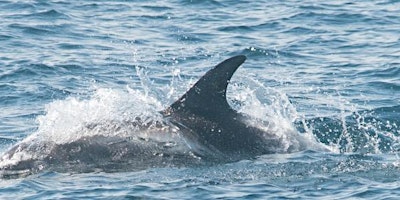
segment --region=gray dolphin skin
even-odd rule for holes
[[[244,55],[238,55],[224,61],[209,71],[187,92],[167,109],[163,111],[163,115],[168,118],[170,122],[185,130],[185,136],[202,144],[213,151],[216,155],[222,155],[224,159],[231,160],[239,160],[243,158],[250,158],[259,155],[273,153],[281,143],[278,137],[258,128],[245,123],[245,116],[235,111],[228,103],[226,97],[227,87],[231,78],[240,65],[247,59]],[[268,141],[264,140],[268,137]]]
[[[246,60],[246,56],[240,55],[228,59],[222,62],[209,71],[202,77],[180,98],[166,109],[160,112],[162,119],[161,121],[143,123],[140,119],[132,122],[113,122],[85,125],[82,130],[86,132],[93,130],[107,132],[115,132],[122,129],[129,133],[129,137],[106,136],[102,135],[86,136],[70,142],[60,144],[56,142],[46,141],[24,140],[13,147],[0,158],[0,173],[4,177],[25,174],[31,174],[46,169],[58,171],[65,171],[88,172],[98,169],[106,171],[114,171],[143,169],[153,167],[176,166],[185,166],[203,164],[209,162],[229,162],[244,159],[250,159],[260,155],[279,152],[280,147],[284,146],[282,138],[257,127],[245,122],[248,117],[234,110],[228,103],[226,97],[227,87],[231,78],[240,65]],[[144,133],[145,137],[138,133]]]

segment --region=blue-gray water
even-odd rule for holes
[[[252,160],[198,167],[156,167],[138,171],[125,171],[110,173],[98,171],[88,173],[43,171],[26,177],[0,180],[0,199],[114,198],[205,199],[225,198],[256,199],[261,198],[346,199],[350,198],[395,199],[400,196],[400,127],[400,2],[396,0],[366,1],[232,1],[228,0],[120,1],[4,1],[0,3],[0,153],[31,135],[65,142],[80,135],[72,130],[83,123],[110,120],[138,110],[145,111],[166,107],[181,95],[207,70],[229,56],[243,54],[249,57],[233,78],[228,97],[234,107],[259,118],[269,116],[279,122],[277,130],[293,129],[326,146],[330,151],[321,151],[312,147],[308,150],[287,154],[265,155]]]

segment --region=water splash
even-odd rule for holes
[[[333,151],[337,150],[319,142],[315,136],[308,130],[301,135],[295,126],[295,121],[302,117],[296,110],[294,106],[290,101],[286,94],[272,88],[267,87],[257,80],[250,77],[245,78],[241,77],[239,82],[244,82],[245,84],[232,83],[227,95],[231,98],[232,105],[237,111],[250,116],[248,123],[263,129],[267,132],[275,134],[285,141],[285,144],[279,152],[292,152],[304,150]]]
[[[398,123],[397,116],[396,118],[398,107],[367,109],[359,109],[359,105],[346,100],[338,91],[336,96],[326,94],[326,97],[323,102],[326,106],[338,109],[337,114],[332,116],[324,116],[307,119],[302,122],[296,124],[301,124],[314,134],[322,142],[333,147],[342,153],[380,154],[385,153],[398,153],[399,151],[400,141]]]
[[[28,138],[37,137],[47,141],[51,141],[59,144],[73,141],[86,136],[93,136],[93,134],[106,134],[106,136],[112,136],[118,132],[102,133],[96,133],[85,131],[84,127],[90,124],[100,124],[109,121],[133,121],[136,117],[141,117],[141,119],[156,118],[157,110],[161,108],[160,103],[155,99],[128,87],[126,91],[115,90],[111,89],[101,89],[96,90],[91,98],[87,99],[81,99],[78,97],[70,97],[64,100],[57,100],[45,106],[45,110],[46,114],[37,118],[39,124],[37,132]]]
[[[39,171],[46,168],[46,163],[41,161],[64,162],[67,158],[67,163],[73,167],[78,163],[92,162],[91,152],[82,156],[82,151],[89,151],[91,147],[106,149],[106,153],[112,153],[110,157],[95,158],[94,161],[109,162],[117,161],[132,164],[132,159],[137,159],[141,156],[147,157],[147,161],[156,158],[168,158],[176,157],[196,160],[200,160],[193,152],[198,145],[193,145],[180,135],[179,129],[173,126],[165,124],[159,111],[166,107],[156,98],[151,96],[153,84],[142,71],[138,70],[138,75],[141,80],[141,90],[128,87],[124,90],[116,89],[97,88],[89,98],[69,97],[63,100],[57,100],[45,106],[46,114],[38,117],[38,130],[15,147],[18,148],[14,154],[6,154],[2,161],[3,166],[34,160],[34,171]],[[307,149],[320,150],[329,149],[317,141],[314,136],[308,132],[300,135],[293,123],[298,117],[298,113],[285,94],[276,90],[266,87],[255,79],[248,78],[239,80],[244,84],[231,84],[228,95],[232,105],[237,111],[250,117],[245,121],[250,125],[257,127],[277,136],[282,143],[274,152],[281,153],[289,153]],[[151,166],[166,166],[166,160],[158,159],[158,164],[152,161],[148,163],[142,158],[133,162],[145,163]],[[146,154],[129,157],[131,151],[136,149],[137,145]],[[52,158],[55,153],[68,151],[65,158]],[[174,90],[170,90],[171,96],[175,95]],[[89,170],[80,168],[79,170],[84,171]],[[178,72],[173,76],[179,76]],[[142,125],[146,129],[141,129]]]

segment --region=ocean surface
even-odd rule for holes
[[[238,199],[399,199],[400,193],[400,0],[352,1],[331,1],[300,0],[280,1],[211,0],[133,1],[32,0],[20,1],[0,0],[0,153],[2,154],[19,142],[52,141],[67,143],[91,134],[107,136],[118,132],[111,127],[102,131],[80,133],[77,128],[89,123],[108,124],[105,122],[130,119],[139,114],[149,116],[167,107],[183,94],[206,72],[224,59],[240,54],[247,55],[247,60],[233,77],[227,95],[232,107],[253,117],[255,124],[259,120],[268,121],[275,124],[274,130],[283,137],[289,131],[304,136],[312,146],[293,152],[282,152],[234,162],[199,166],[156,166],[138,170],[109,171],[92,169],[83,172],[67,168],[63,170],[44,170],[24,176],[0,178],[0,199]]]

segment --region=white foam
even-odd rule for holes
[[[335,150],[330,147],[328,147],[317,141],[317,140],[310,130],[300,134],[294,125],[295,121],[302,118],[298,113],[295,108],[290,102],[288,97],[284,93],[265,86],[257,80],[247,77],[240,80],[241,82],[245,82],[247,84],[231,84],[229,90],[228,96],[235,101],[240,102],[240,105],[233,105],[238,111],[252,117],[246,122],[254,126],[264,129],[266,132],[275,134],[283,143],[282,148],[275,151],[284,153],[309,149],[316,150]]]
[[[128,88],[124,90],[98,88],[89,99],[82,99],[78,97],[69,97],[63,100],[57,100],[45,106],[45,110],[46,114],[37,118],[39,125],[37,132],[26,139],[32,140],[34,138],[44,141],[48,141],[60,144],[73,141],[83,137],[93,136],[97,134],[101,134],[107,136],[120,133],[116,131],[107,132],[93,131],[89,131],[85,126],[96,124],[101,124],[113,122],[132,121],[137,117],[141,117],[141,119],[152,118],[156,118],[157,111],[162,108],[160,103],[155,99],[144,94],[139,91]]]

